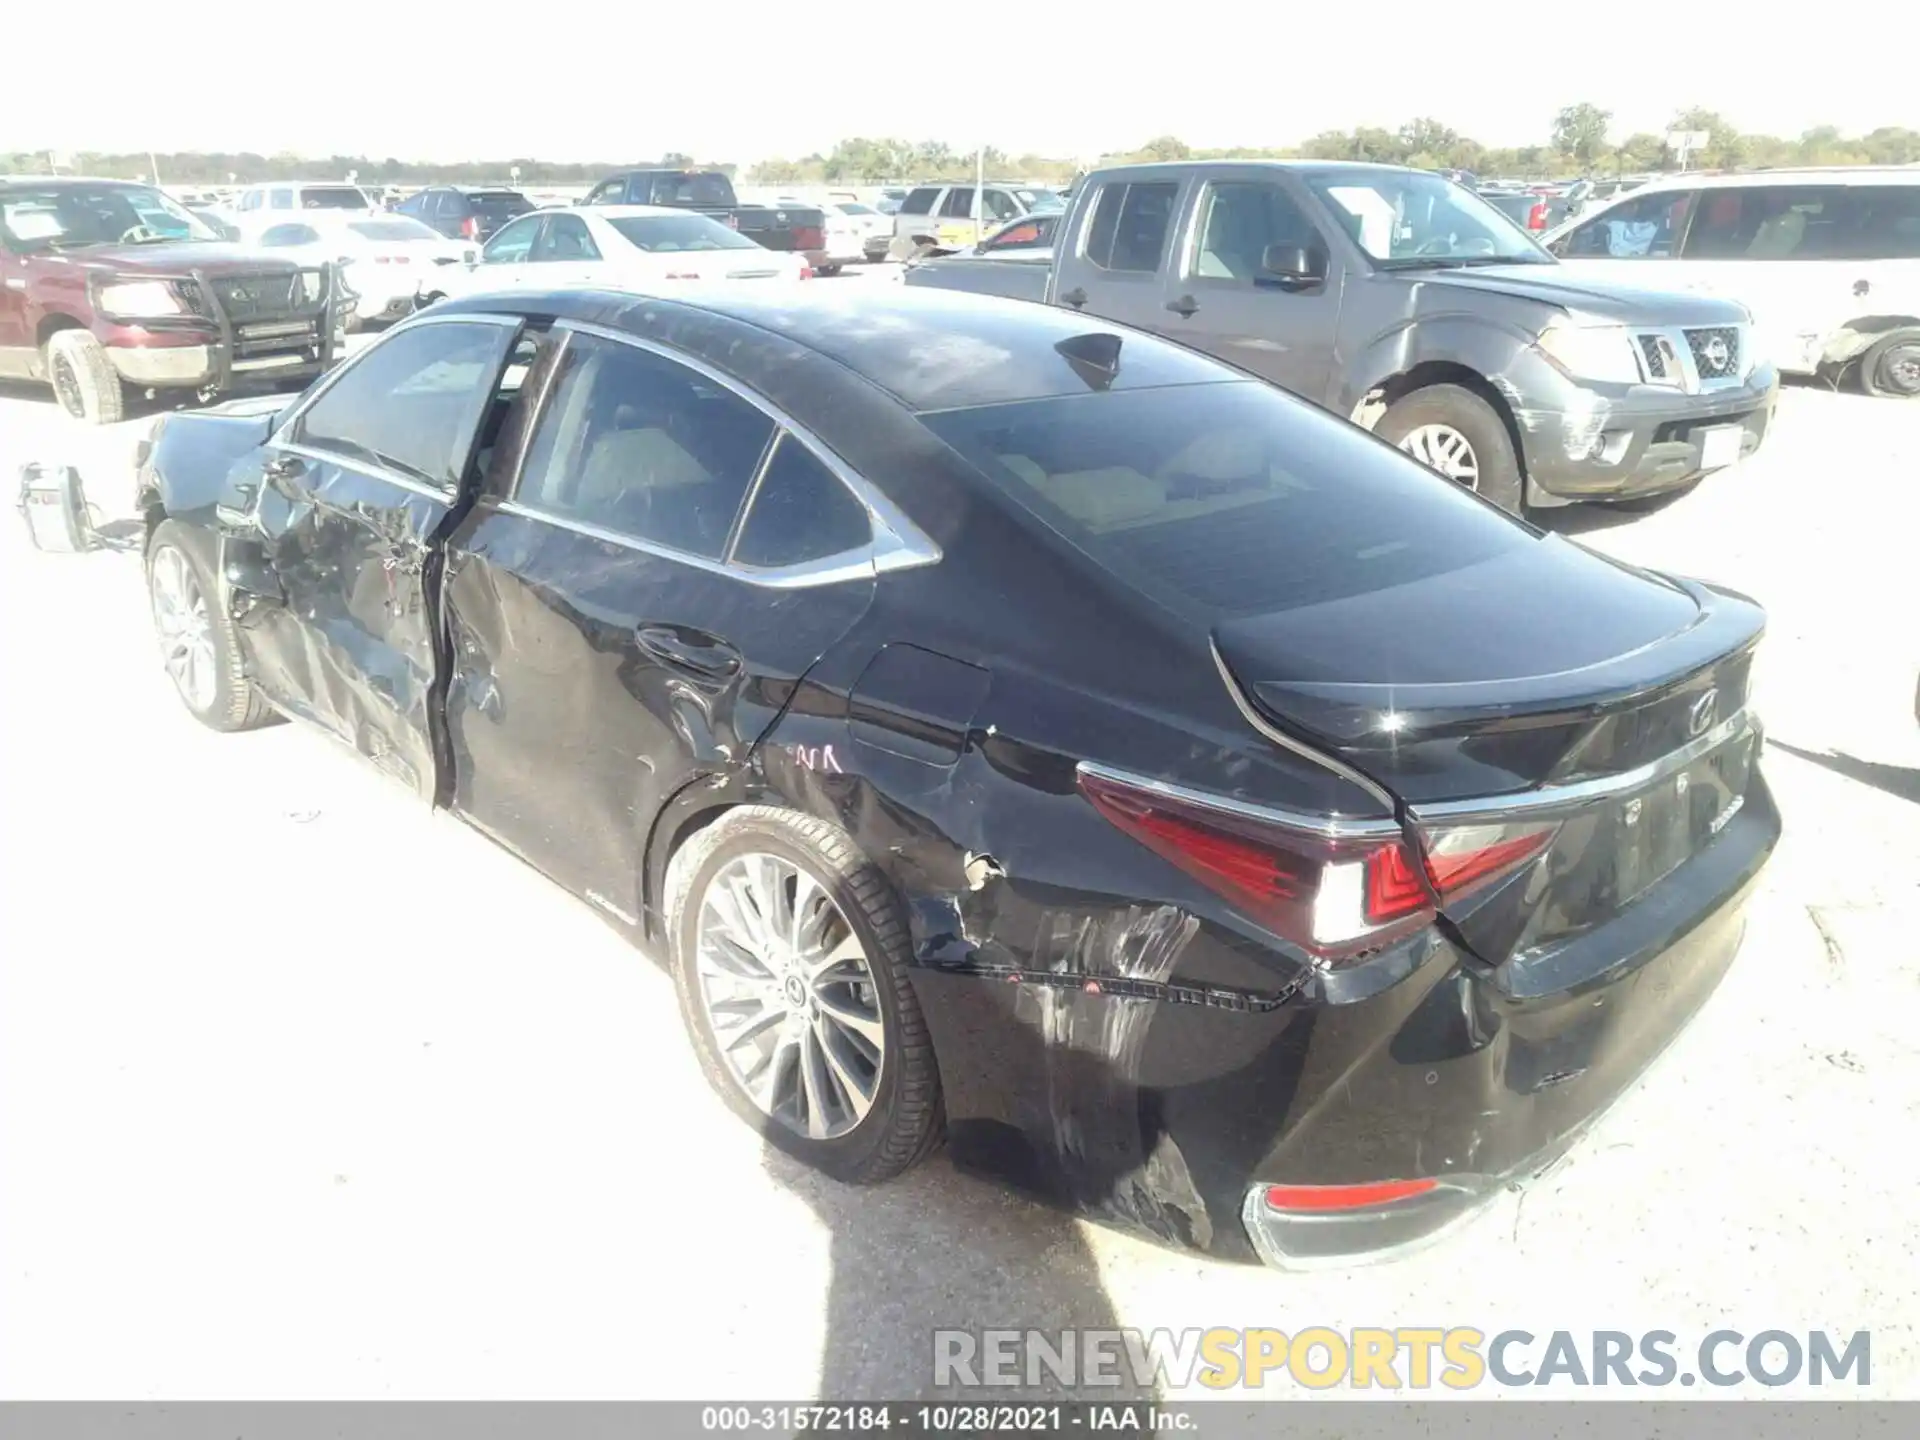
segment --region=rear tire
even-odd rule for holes
[[[824,263],[817,267],[815,272],[818,277],[829,277],[836,276],[841,273],[842,267],[841,263]]]
[[[926,1158],[943,1137],[944,1113],[932,1043],[908,975],[909,939],[902,905],[884,876],[837,826],[799,813],[766,805],[733,808],[681,846],[669,866],[663,901],[682,1016],[707,1080],[729,1107],[773,1145],[844,1183],[873,1184],[893,1178]],[[744,915],[739,886],[766,859],[769,873],[792,871],[795,883],[810,880],[838,914],[824,933],[838,938],[832,949],[858,942],[852,972],[834,966],[814,973],[855,974],[855,981],[813,981],[816,997],[826,993],[839,1006],[857,1003],[880,1038],[877,1065],[857,1060],[858,1079],[869,1082],[868,1106],[855,1122],[852,1091],[841,1085],[820,1108],[834,1133],[818,1139],[804,1132],[815,1094],[800,1082],[813,1050],[798,1049],[788,1086],[782,1086],[782,1024],[765,1022],[784,994],[780,979],[746,981],[753,991],[727,984],[714,965],[714,922],[729,903]],[[734,944],[721,954],[747,955],[746,969],[782,975],[780,959]],[[793,1086],[805,1091],[807,1116],[772,1101]],[[716,1032],[714,1015],[726,1011],[731,1044],[724,1047]],[[792,1020],[797,1046],[807,1041],[805,1011]],[[766,1069],[753,1071],[761,1038],[765,1037]],[[785,902],[806,915],[797,888]],[[764,1089],[759,1100],[748,1091],[750,1073]],[[729,962],[718,968],[740,974]],[[722,923],[722,937],[736,932]]]
[[[1414,391],[1393,403],[1376,426],[1376,434],[1512,515],[1525,514],[1523,482],[1512,439],[1503,418],[1483,397],[1460,385],[1438,384]],[[1453,473],[1441,468],[1441,460],[1452,459]]]
[[[1867,394],[1883,398],[1920,399],[1920,331],[1902,330],[1885,336],[1867,351],[1860,362],[1860,380]]]
[[[88,424],[102,425],[120,422],[124,415],[124,394],[118,374],[100,341],[86,329],[70,328],[53,333],[45,346],[44,361],[47,377],[66,413]]]
[[[156,527],[148,546],[146,564],[149,598],[163,659],[183,704],[195,718],[216,731],[233,732],[257,728],[278,718],[246,677],[235,625],[222,606],[211,568],[201,555],[213,538],[169,518]]]

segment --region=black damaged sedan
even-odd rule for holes
[[[1381,1254],[1429,1238],[1554,1161],[1689,1022],[1734,958],[1749,889],[1780,833],[1746,693],[1763,612],[1728,590],[1624,566],[1506,516],[1359,429],[1193,352],[1065,311],[896,286],[654,297],[525,293],[446,304],[397,327],[300,396],[164,418],[141,462],[152,609],[167,665],[189,710],[224,731],[290,715],[331,731],[428,803],[447,807],[671,958],[687,1030],[717,1092],[772,1142],[848,1182],[884,1181],[948,1141],[957,1160],[1172,1243],[1287,1267]]]

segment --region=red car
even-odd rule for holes
[[[304,265],[223,242],[207,224],[151,186],[124,181],[0,176],[0,377],[48,382],[69,414],[91,423],[110,423],[122,417],[125,391],[189,390],[204,400],[251,382],[308,381],[332,365],[342,317],[333,267]]]

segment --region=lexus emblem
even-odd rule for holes
[[[1690,736],[1699,736],[1709,728],[1715,719],[1717,700],[1717,688],[1709,688],[1694,703],[1689,711],[1688,722],[1688,731]]]
[[[1725,369],[1731,358],[1729,346],[1723,337],[1716,335],[1708,339],[1703,346],[1703,357],[1711,368],[1717,372]]]

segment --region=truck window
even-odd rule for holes
[[[972,187],[953,187],[948,191],[940,209],[940,216],[944,218],[971,219],[974,193]]]
[[[907,215],[927,215],[931,213],[934,203],[940,193],[939,187],[921,187],[911,191],[901,204],[897,213]]]
[[[1201,203],[1202,229],[1191,272],[1194,277],[1250,281],[1261,272],[1267,247],[1275,245],[1309,247],[1323,243],[1318,232],[1300,205],[1276,185],[1256,182],[1218,182],[1208,186]]]
[[[1691,191],[1660,191],[1624,201],[1576,227],[1563,239],[1559,253],[1572,258],[1673,258],[1677,252],[1695,196]]]
[[[1165,246],[1179,186],[1177,182],[1109,182],[1100,189],[1086,243],[1085,258],[1096,267],[1113,271],[1151,272],[1157,269]]]
[[[983,192],[983,207],[986,218],[996,221],[1003,221],[1017,218],[1023,213],[1021,207],[1011,194],[1003,190],[989,189]]]
[[[1856,210],[1851,189],[1840,187],[1799,187],[1766,185],[1703,191],[1682,252],[1689,259],[1778,259],[1836,257],[1843,253],[1844,236],[1855,229]]]
[[[1905,186],[1861,187],[1859,198],[1862,213],[1857,233],[1846,242],[1845,259],[1920,259],[1920,185]]]
[[[700,208],[732,208],[737,202],[731,183],[726,176],[716,173],[701,174],[666,174],[654,176],[651,187],[651,203],[661,205],[676,205]]]

